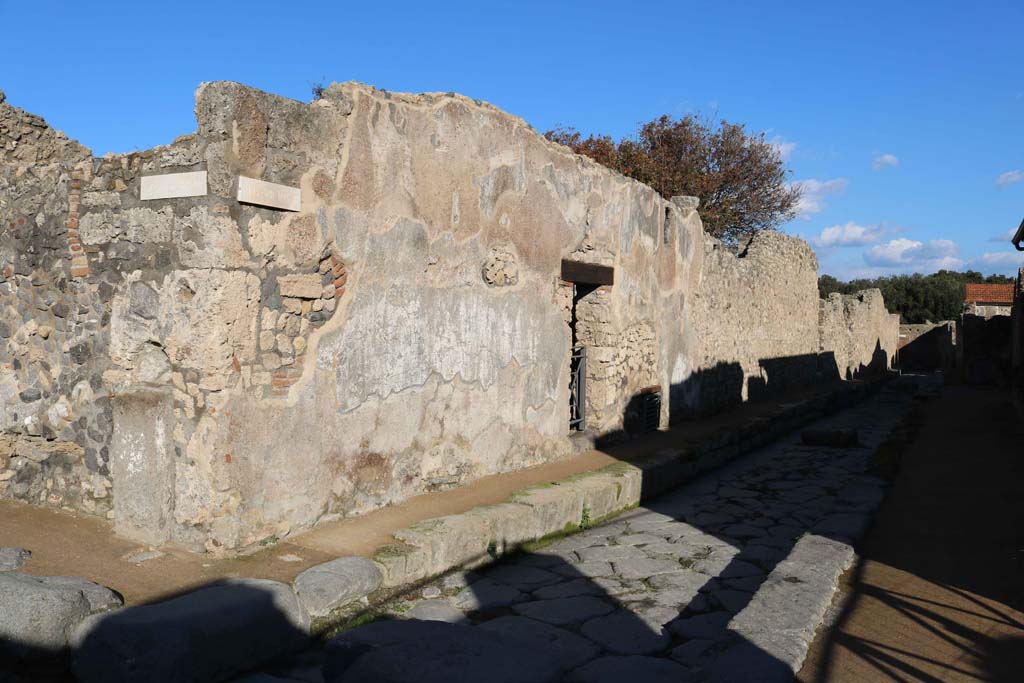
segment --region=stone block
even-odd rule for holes
[[[620,502],[622,487],[613,477],[601,472],[591,472],[572,478],[562,485],[571,487],[579,491],[583,499],[583,504],[590,521],[604,518],[622,510],[626,505]],[[581,512],[581,522],[585,520]]]
[[[173,522],[173,504],[175,473],[175,452],[171,437],[173,426],[173,399],[169,390],[147,389],[118,395],[114,403],[114,422],[113,439],[110,446],[110,472],[117,491],[114,502],[114,529],[120,535],[147,545],[159,545],[169,539]]]
[[[140,200],[147,200],[202,196],[207,194],[207,171],[202,171],[145,176],[141,177]]]
[[[302,605],[311,617],[323,617],[355,600],[365,597],[381,585],[383,577],[380,567],[374,561],[361,557],[343,557],[311,568],[298,575],[293,582],[296,593]]]
[[[459,566],[473,566],[491,559],[487,551],[491,541],[488,524],[481,517],[465,514],[461,514],[426,520],[412,527],[398,531],[394,535],[399,541],[414,547],[421,548],[424,552],[422,559],[425,563],[423,576],[435,576]]]
[[[300,648],[307,642],[309,619],[289,585],[267,580],[239,579],[212,585],[162,602],[119,610],[87,619],[74,633],[72,668],[76,679],[85,683],[141,680],[152,681],[209,681],[224,680],[241,671],[256,668],[287,652]]]
[[[516,503],[504,503],[475,508],[465,514],[482,519],[488,527],[490,538],[494,543],[494,551],[500,555],[523,543],[538,539],[548,532],[539,527],[538,520],[532,507]]]
[[[556,485],[528,488],[513,494],[512,501],[532,507],[538,522],[538,527],[544,535],[559,532],[578,525],[582,517],[584,498],[582,491],[573,487]]]
[[[319,275],[314,273],[310,274],[299,274],[283,275],[278,277],[278,283],[281,296],[304,299],[316,299],[321,296],[323,288],[321,284]]]
[[[301,189],[243,176],[239,176],[238,183],[237,198],[239,202],[281,209],[289,211],[301,211]]]
[[[381,568],[384,577],[382,585],[389,588],[401,586],[428,577],[427,549],[400,543],[396,543],[379,548],[373,557],[373,561]]]
[[[0,573],[0,655],[9,656],[19,659],[37,659],[58,655],[67,647],[70,630],[89,615],[91,610],[88,600],[78,588],[48,584],[38,578],[15,572]]]

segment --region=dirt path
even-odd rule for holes
[[[993,388],[945,387],[940,398],[928,402],[923,426],[902,459],[899,474],[862,548],[863,559],[847,578],[847,602],[832,629],[818,634],[798,679],[804,683],[860,681],[1024,681],[1024,428],[1016,418],[1007,393]]]

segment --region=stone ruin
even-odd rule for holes
[[[0,496],[112,518],[116,533],[149,545],[173,540],[197,551],[235,552],[336,517],[357,515],[419,494],[560,458],[598,438],[624,437],[816,382],[847,380],[890,367],[899,329],[877,290],[818,300],[816,256],[806,243],[777,232],[762,232],[737,251],[704,234],[695,198],[661,198],[655,191],[542,138],[524,122],[487,104],[452,94],[401,95],[354,83],[336,84],[308,105],[228,82],[202,83],[195,96],[198,131],[151,150],[98,157],[37,117],[0,101]],[[584,431],[570,430],[573,395],[586,422]],[[585,396],[570,391],[572,373],[585,377]],[[571,361],[574,345],[587,347],[585,366]]]

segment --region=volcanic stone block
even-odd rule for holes
[[[307,640],[309,619],[289,585],[267,580],[239,579],[209,586],[163,602],[118,610],[88,618],[74,633],[72,668],[77,680],[85,682],[145,681],[192,682],[225,680],[240,671],[258,667],[284,653],[300,648]]]

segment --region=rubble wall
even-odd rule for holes
[[[836,370],[842,379],[855,379],[880,373],[892,367],[899,341],[899,315],[888,313],[880,289],[869,289],[846,295],[834,293],[820,303],[820,352],[834,359]]]
[[[691,315],[681,331],[695,352],[694,366],[677,375],[672,403],[683,417],[712,413],[742,401],[765,396],[814,379],[817,371],[818,327],[817,258],[804,241],[780,233],[769,231],[756,234],[738,253],[706,234],[702,238],[703,264],[701,281],[691,292]]]
[[[118,533],[152,545],[171,540],[215,552],[238,550],[333,517],[359,514],[422,493],[565,456],[576,447],[568,429],[571,321],[579,343],[588,346],[586,414],[590,436],[630,432],[638,395],[659,390],[663,398],[657,426],[820,377],[815,257],[801,241],[771,232],[757,237],[738,256],[704,235],[694,200],[665,201],[652,190],[540,137],[525,123],[486,104],[456,95],[401,95],[356,84],[333,85],[323,98],[307,105],[232,83],[205,83],[196,94],[197,132],[150,150],[98,158],[36,118],[0,101],[0,218],[8,229],[0,243],[0,360],[5,371],[0,381],[0,495],[103,514],[113,519]],[[141,177],[195,171],[207,172],[207,193],[175,199],[140,199]],[[285,211],[236,200],[239,176],[300,188],[301,210]],[[612,267],[615,282],[585,293],[573,308],[573,287],[559,278],[562,259]]]

